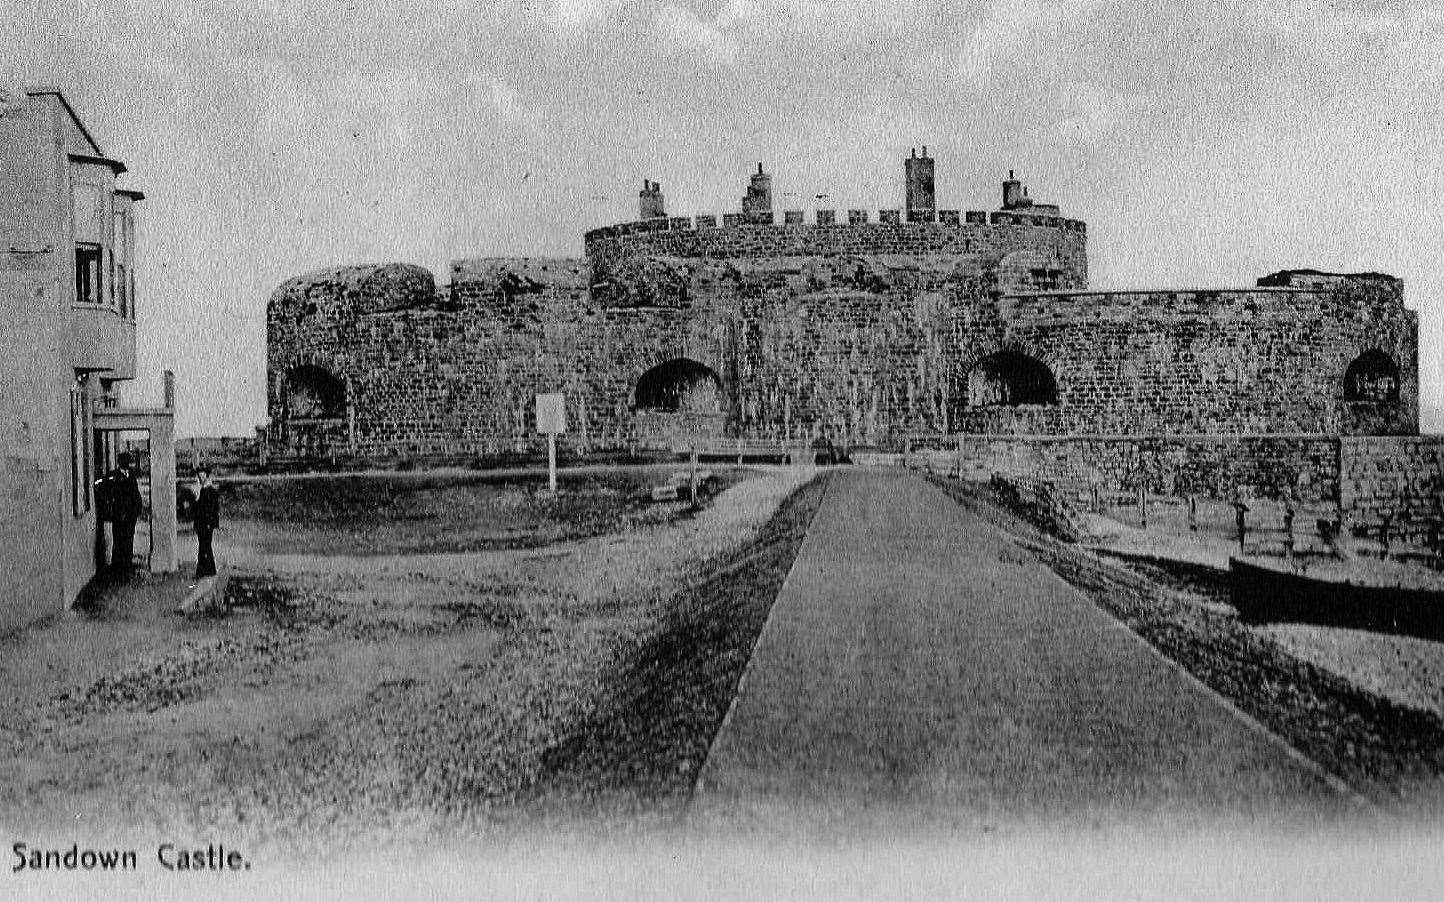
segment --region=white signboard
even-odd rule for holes
[[[543,434],[554,435],[566,432],[566,420],[565,399],[563,393],[536,394],[536,409],[537,431]]]

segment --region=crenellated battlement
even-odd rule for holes
[[[819,210],[807,214],[800,210],[784,211],[779,222],[774,214],[733,215],[659,218],[595,229],[585,234],[585,247],[595,281],[610,282],[620,273],[654,258],[682,258],[743,261],[779,258],[888,257],[895,261],[951,259],[951,266],[997,272],[1000,285],[1013,290],[1024,287],[1082,289],[1087,287],[1087,236],[1084,222],[1048,215],[1002,211],[912,210],[912,221],[905,220],[903,210]]]
[[[585,249],[596,283],[615,284],[618,273],[643,264],[647,258],[669,257],[746,260],[786,257],[880,256],[906,258],[954,258],[955,265],[994,272],[1005,287],[1084,288],[1087,284],[1086,225],[1083,221],[1061,217],[1057,205],[1034,202],[1012,171],[1003,185],[1003,207],[994,211],[936,209],[934,160],[925,147],[904,160],[904,207],[872,211],[863,209],[772,209],[772,177],[761,162],[751,175],[739,210],[718,215],[666,216],[654,202],[641,204],[642,219],[593,229],[584,234]],[[649,201],[660,186],[646,179],[643,201]]]
[[[909,220],[900,209],[864,210],[817,209],[812,211],[784,210],[778,220],[777,214],[733,213],[651,218],[596,228],[585,233],[585,242],[664,232],[694,232],[727,229],[753,230],[810,228],[836,230],[863,228],[881,230],[982,226],[1030,226],[1085,233],[1086,222],[1054,215],[1003,211],[913,210]]]

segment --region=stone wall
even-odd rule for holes
[[[600,284],[587,261],[576,259],[482,259],[457,262],[450,286],[439,290],[426,270],[398,265],[334,269],[289,281],[276,292],[269,311],[271,408],[278,453],[313,453],[346,440],[342,453],[381,455],[498,453],[534,447],[529,408],[538,390],[566,393],[573,430],[563,445],[588,449],[667,441],[668,415],[633,411],[637,381],[653,367],[683,358],[715,373],[721,402],[705,417],[710,433],[791,442],[822,434],[839,444],[895,447],[910,434],[1152,434],[1413,431],[1416,424],[1415,318],[1394,292],[1329,289],[1258,289],[1238,291],[998,294],[998,265],[943,256],[851,255],[845,257],[627,258],[625,276]],[[1056,403],[980,407],[968,384],[980,363],[1002,352],[1026,355],[1048,369],[1056,383]],[[1367,349],[1381,349],[1401,362],[1399,399],[1391,403],[1345,403],[1340,393],[1349,362]],[[345,407],[307,417],[286,380],[306,366],[330,373],[345,386]],[[696,431],[677,415],[671,425]]]
[[[1202,435],[1156,436],[952,436],[917,442],[908,458],[910,465],[982,482],[996,475],[1049,483],[1061,497],[1086,506],[1095,492],[1131,494],[1144,487],[1150,494],[1229,501],[1240,494],[1244,498],[1279,500],[1291,496],[1304,505],[1336,505],[1346,524],[1375,530],[1387,519],[1392,537],[1425,544],[1444,522],[1444,436],[1386,436],[1350,437],[1331,435],[1282,434],[1245,436]]]
[[[1049,365],[1058,383],[1059,405],[1042,420],[1028,411],[1016,428],[996,411],[981,411],[982,421],[965,420],[962,431],[1129,433],[1227,433],[1316,432],[1350,434],[1405,434],[1417,432],[1417,313],[1404,307],[1399,281],[1339,278],[1319,287],[1191,291],[1038,293],[1000,298],[1001,345],[1024,349]],[[1387,403],[1351,403],[1344,400],[1344,376],[1352,361],[1374,348],[1387,354],[1399,367],[1398,399]]]
[[[1405,536],[1414,541],[1428,541],[1428,531],[1444,522],[1444,436],[1428,436],[1341,438],[1341,506],[1354,523],[1376,524],[1389,517],[1391,534]]]
[[[272,454],[339,454],[377,457],[505,452],[524,449],[531,431],[530,406],[538,386],[554,386],[575,395],[576,384],[564,377],[577,359],[576,336],[585,317],[586,280],[584,260],[470,260],[453,272],[453,286],[439,292],[429,271],[408,265],[363,266],[324,271],[288,281],[273,296],[268,312],[268,359]],[[344,384],[345,404],[329,416],[297,417],[291,375],[302,367],[316,367]]]

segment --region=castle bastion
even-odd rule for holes
[[[1065,481],[1194,480],[1198,490],[1214,491],[1256,462],[1249,477],[1266,495],[1305,485],[1338,498],[1349,464],[1337,449],[1359,437],[1418,437],[1418,314],[1404,306],[1402,282],[1387,275],[1282,270],[1245,289],[1090,291],[1085,224],[1036,201],[1010,172],[995,211],[935,209],[932,159],[923,148],[904,160],[905,206],[889,210],[773,210],[770,176],[758,164],[736,213],[669,217],[659,183],[644,180],[637,221],[589,230],[579,258],[477,258],[455,261],[443,286],[424,268],[401,264],[346,266],[298,276],[279,286],[268,303],[268,452],[280,458],[463,459],[536,450],[532,405],[538,392],[564,392],[570,426],[563,453],[767,442],[893,449],[932,437],[986,437],[1036,452],[1039,442],[1091,441],[1085,472],[1053,473]],[[1425,439],[1422,464],[1436,479],[1433,446]]]

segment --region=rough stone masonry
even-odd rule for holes
[[[1285,271],[1262,277],[1252,289],[1088,291],[1086,225],[1032,199],[1010,172],[996,211],[935,210],[934,162],[925,149],[904,159],[904,210],[773,211],[771,176],[761,168],[750,176],[740,213],[668,217],[659,183],[647,180],[638,196],[641,220],[587,231],[583,258],[476,258],[454,262],[446,286],[421,267],[399,264],[344,266],[290,279],[275,291],[268,306],[269,451],[275,456],[384,459],[494,455],[535,449],[531,408],[535,393],[561,391],[568,397],[569,453],[747,440],[794,444],[824,438],[839,446],[897,447],[921,436],[991,436],[1017,444],[1068,437],[1089,439],[1090,480],[1133,483],[1160,469],[1143,448],[1211,447],[1199,460],[1248,471],[1238,454],[1319,471],[1311,489],[1338,496],[1340,475],[1367,468],[1316,465],[1312,439],[1418,435],[1417,314],[1404,306],[1401,281],[1386,275]],[[1437,461],[1414,442],[1409,460]]]

